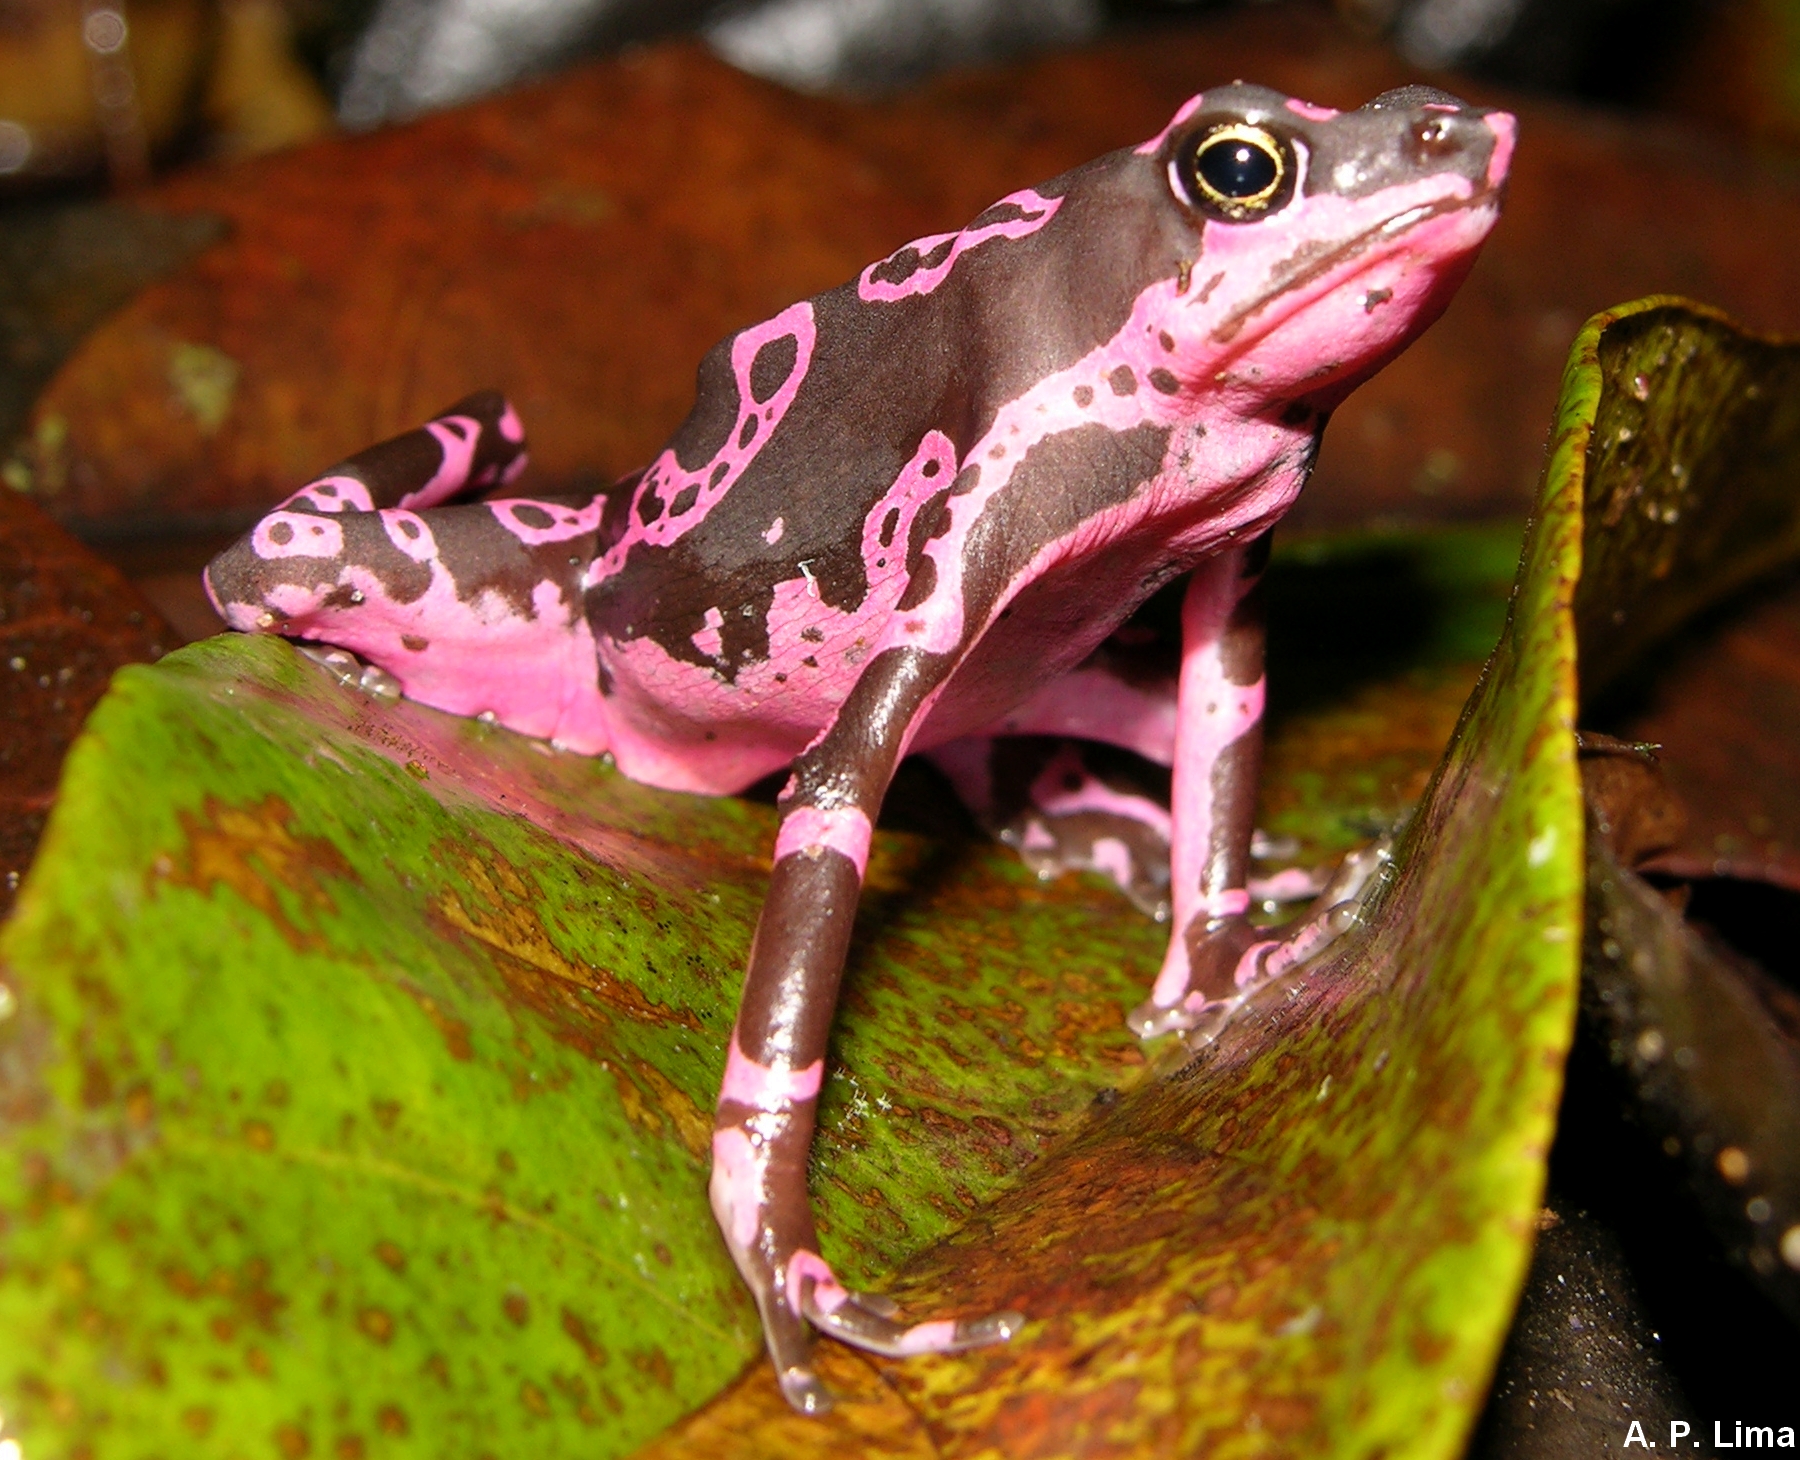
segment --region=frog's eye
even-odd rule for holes
[[[1245,221],[1264,215],[1286,193],[1292,172],[1288,150],[1279,138],[1258,126],[1231,122],[1203,132],[1178,154],[1172,169],[1179,188],[1194,206],[1229,221]]]

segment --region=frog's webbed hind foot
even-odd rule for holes
[[[900,1321],[898,1305],[884,1296],[845,1289],[822,1258],[803,1250],[790,1259],[787,1288],[788,1301],[819,1330],[861,1349],[889,1357],[952,1352],[1006,1341],[1017,1333],[1025,1320],[1019,1312],[1005,1311],[974,1320],[933,1320],[909,1325]]]
[[[808,1319],[823,1332],[853,1346],[889,1358],[931,1353],[951,1353],[1008,1341],[1024,1326],[1023,1314],[1010,1309],[975,1319],[931,1320],[909,1325],[899,1321],[896,1306],[872,1295],[845,1292],[841,1303],[830,1311],[812,1294],[803,1309]]]
[[[1144,1040],[1164,1033],[1181,1032],[1194,1047],[1210,1043],[1248,997],[1264,986],[1323,953],[1361,921],[1366,902],[1379,883],[1379,874],[1392,860],[1392,839],[1386,836],[1347,857],[1307,911],[1284,938],[1252,942],[1239,953],[1231,980],[1232,992],[1222,995],[1197,988],[1170,1007],[1148,999],[1127,1016],[1128,1027]]]
[[[1006,1341],[1016,1335],[1024,1324],[1023,1314],[1008,1310],[976,1319],[932,1320],[909,1324],[901,1321],[898,1305],[883,1295],[852,1291],[840,1284],[827,1264],[813,1252],[800,1251],[789,1262],[782,1309],[775,1322],[765,1324],[781,1390],[791,1406],[803,1414],[821,1414],[833,1406],[833,1395],[814,1370],[805,1324],[860,1350],[895,1359],[931,1353],[950,1353]],[[789,1314],[803,1322],[789,1324]]]
[[[931,761],[949,776],[960,797],[993,837],[1016,850],[1029,868],[1046,881],[1067,871],[1093,871],[1111,879],[1136,906],[1160,922],[1169,916],[1169,816],[1165,773],[1145,762],[1137,779],[1114,772],[1122,753],[1097,746],[1039,738],[968,737],[930,752]],[[1163,785],[1136,785],[1135,780],[1155,781],[1159,776]],[[1108,763],[1098,771],[1096,756]]]

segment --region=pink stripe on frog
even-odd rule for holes
[[[1048,762],[1030,788],[1030,799],[1045,815],[1062,816],[1086,812],[1104,813],[1146,825],[1165,840],[1171,835],[1172,826],[1168,811],[1158,803],[1142,796],[1118,791],[1087,772],[1078,754],[1072,748],[1064,747]],[[1079,784],[1073,789],[1068,789],[1067,780],[1079,777]]]
[[[356,478],[342,475],[326,475],[304,485],[278,507],[278,511],[291,507],[298,502],[305,502],[322,513],[339,513],[347,511],[374,511],[372,497],[366,485]]]
[[[721,1088],[720,1102],[730,1101],[768,1112],[781,1112],[798,1102],[815,1098],[822,1084],[822,1059],[797,1070],[762,1065],[741,1052],[734,1034],[729,1048],[727,1064]]]
[[[1197,904],[1197,910],[1212,918],[1235,917],[1247,912],[1251,901],[1249,891],[1243,888],[1228,888],[1202,895]]]
[[[730,358],[737,391],[737,416],[716,455],[691,471],[683,467],[673,448],[665,449],[644,472],[635,490],[628,528],[604,555],[594,560],[587,572],[587,586],[597,584],[619,571],[633,547],[642,542],[666,548],[697,526],[729,491],[779,427],[811,367],[817,332],[811,300],[794,304],[768,320],[741,331],[731,342]],[[752,387],[753,366],[762,347],[786,338],[795,340],[795,359],[787,375],[769,397],[759,400]],[[652,493],[664,506],[647,526],[641,510]],[[691,486],[696,494],[691,505],[678,515],[672,510],[677,499]]]
[[[456,495],[468,482],[476,448],[482,429],[481,423],[471,416],[451,415],[430,420],[422,427],[437,443],[442,454],[441,464],[431,478],[419,488],[402,496],[397,505],[404,509],[420,510],[441,504]]]
[[[872,828],[868,818],[860,809],[850,807],[828,810],[806,807],[793,812],[784,817],[775,847],[775,860],[816,848],[830,848],[847,857],[855,866],[859,879],[864,875],[872,839]]]
[[[1295,98],[1289,98],[1285,104],[1288,110],[1305,119],[1319,122],[1328,121],[1341,114],[1335,109],[1311,103]]]
[[[342,526],[331,518],[312,513],[295,513],[276,511],[259,521],[251,534],[251,545],[257,557],[266,560],[289,558],[336,559],[342,555],[344,543]]]
[[[732,1245],[739,1251],[749,1251],[756,1238],[760,1224],[762,1207],[766,1194],[766,1154],[754,1146],[743,1130],[728,1127],[714,1132],[711,1144],[713,1162],[709,1185],[709,1193],[714,1210]]]
[[[785,1297],[796,1319],[802,1316],[802,1281],[807,1278],[813,1279],[813,1295],[816,1306],[825,1314],[835,1313],[849,1301],[849,1293],[836,1278],[828,1264],[817,1254],[801,1248],[792,1254],[786,1268]]]
[[[858,295],[865,302],[889,302],[934,291],[942,283],[962,254],[994,238],[1018,239],[1039,231],[1055,214],[1062,202],[1060,197],[1047,198],[1028,188],[1017,191],[998,201],[993,207],[1015,206],[1025,215],[955,232],[925,236],[906,245],[887,258],[866,267],[859,278]],[[920,258],[920,265],[898,283],[878,278],[877,274],[910,249]],[[937,263],[926,267],[923,260],[946,243],[950,245],[944,257]]]
[[[1094,870],[1109,877],[1122,888],[1130,889],[1133,878],[1133,863],[1130,849],[1122,839],[1111,837],[1101,837],[1094,841],[1090,849],[1090,861]],[[1036,829],[1036,823],[1032,823],[1032,829]]]
[[[1291,866],[1264,878],[1250,878],[1248,890],[1254,900],[1281,902],[1301,901],[1321,893],[1329,881],[1329,874]]]
[[[1155,136],[1134,149],[1136,155],[1155,156],[1169,136],[1181,128],[1204,103],[1205,93],[1200,93],[1188,99],[1179,109],[1164,129]]]
[[[956,1345],[956,1323],[951,1320],[936,1320],[915,1325],[903,1332],[895,1347],[901,1355],[913,1355],[947,1351]]]
[[[1490,158],[1486,181],[1489,188],[1498,188],[1505,180],[1508,174],[1517,136],[1517,121],[1510,113],[1498,112],[1488,114],[1484,119],[1496,139]]]

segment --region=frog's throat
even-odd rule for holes
[[[1432,219],[1485,206],[1498,207],[1503,188],[1485,185],[1466,197],[1446,197],[1435,202],[1415,205],[1363,230],[1309,262],[1302,269],[1231,311],[1214,328],[1209,338],[1216,344],[1231,344],[1252,319],[1275,302],[1294,293],[1369,249],[1372,243],[1397,238]]]

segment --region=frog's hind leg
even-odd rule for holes
[[[1122,652],[1110,642],[1077,670],[1047,686],[984,733],[948,743],[927,753],[988,831],[1017,850],[1028,866],[1046,879],[1071,869],[1107,875],[1143,910],[1162,922],[1170,915],[1171,812],[1169,767],[1174,755],[1179,683],[1174,663],[1160,668],[1140,647]],[[1330,870],[1289,867],[1267,876],[1249,876],[1246,886],[1252,904],[1294,903],[1315,897],[1331,879]],[[1256,832],[1250,855],[1259,860],[1276,860],[1280,846]]]
[[[578,506],[552,500],[502,499],[417,511],[404,508],[322,511],[313,498],[297,498],[290,507],[273,512],[208,566],[205,583],[223,619],[234,628],[332,644],[352,651],[389,673],[408,697],[453,713],[484,717],[585,754],[611,748],[596,644],[586,617],[586,576],[594,556],[603,497]]]
[[[301,487],[277,510],[335,512],[398,507],[416,510],[444,505],[466,495],[508,485],[524,468],[528,457],[520,418],[500,392],[489,390],[467,396],[421,426],[359,451]]]

